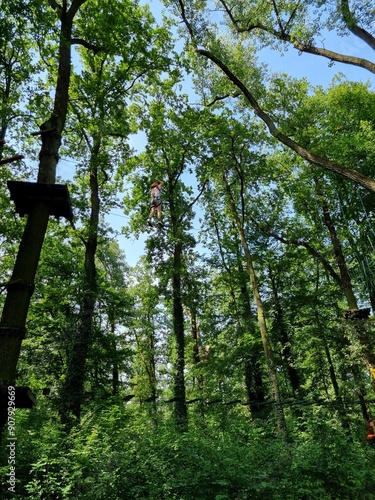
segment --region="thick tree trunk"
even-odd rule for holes
[[[22,343],[25,333],[26,320],[34,285],[35,276],[49,218],[49,208],[47,204],[41,202],[36,204],[31,208],[20,245],[12,277],[7,287],[7,293],[0,323],[0,385],[12,384],[15,379],[16,368]],[[50,118],[40,127],[42,143],[39,160],[38,183],[55,183],[59,150],[61,142],[61,136],[64,126],[67,112],[71,66],[71,36],[73,19],[78,9],[87,0],[76,0],[69,10],[61,12],[61,27],[60,32],[58,76],[55,95],[54,108]]]

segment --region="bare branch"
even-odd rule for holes
[[[375,64],[368,60],[363,58],[343,54],[309,44],[303,43],[292,39],[291,36],[286,33],[280,32],[276,30],[272,30],[261,23],[248,24],[246,27],[241,27],[235,26],[238,33],[250,32],[256,29],[259,29],[273,35],[277,38],[292,44],[295,49],[301,52],[307,53],[324,57],[332,61],[341,62],[339,63],[354,65],[365,69],[375,74]]]
[[[184,2],[182,0],[178,0],[178,4],[179,4],[181,10],[181,14],[183,21],[187,28],[189,33],[192,40],[195,40],[195,36],[194,31],[190,23],[187,18],[185,8]]]
[[[295,8],[291,14],[285,26],[284,31],[287,32],[289,28],[289,27],[294,19],[295,16],[301,3],[301,0],[299,0],[295,7]]]
[[[279,27],[282,33],[286,32],[285,31],[282,24],[279,12],[277,6],[276,1],[274,0],[272,0],[272,2],[275,12],[278,24]]]
[[[190,202],[187,208],[187,211],[196,203],[203,193],[206,187],[208,180],[206,179],[203,184],[200,191],[196,197],[194,198],[192,202]]]

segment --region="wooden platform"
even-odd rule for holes
[[[41,202],[45,203],[49,206],[50,214],[58,218],[63,217],[70,221],[73,221],[73,216],[68,188],[66,185],[25,182],[19,181],[8,181],[7,183],[11,198],[14,201],[17,213],[22,217],[26,214],[29,214],[31,209],[36,203]]]

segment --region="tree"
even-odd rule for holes
[[[147,116],[143,105],[141,128],[147,133],[148,141],[145,152],[139,155],[138,164],[142,164],[130,178],[134,183],[133,196],[128,198],[125,204],[129,209],[139,202],[139,198],[155,178],[165,181],[163,200],[167,208],[164,208],[164,229],[160,230],[161,234],[156,237],[150,236],[148,243],[148,258],[166,288],[163,292],[167,296],[168,309],[170,309],[174,344],[173,397],[176,423],[185,428],[187,421],[185,374],[185,330],[183,282],[188,271],[186,267],[186,257],[195,245],[194,239],[189,235],[193,214],[193,206],[202,192],[204,185],[200,185],[200,190],[194,198],[192,190],[183,183],[183,175],[192,168],[199,149],[197,145],[196,130],[199,114],[186,104],[186,96],[176,96],[173,88],[176,83],[176,75],[164,81],[162,86],[154,90],[155,97],[147,106]],[[133,225],[138,232],[145,224],[149,207],[143,203],[142,209],[133,219]]]
[[[85,246],[85,260],[84,264],[85,276],[84,291],[80,308],[80,321],[67,365],[67,372],[62,393],[62,420],[68,424],[71,414],[79,420],[84,388],[86,359],[91,345],[93,320],[97,297],[96,255],[99,242],[99,216],[105,205],[100,201],[101,197],[108,199],[105,209],[106,213],[113,204],[111,199],[115,194],[115,187],[108,186],[110,177],[114,177],[115,170],[119,163],[118,155],[125,160],[129,149],[123,144],[129,133],[128,114],[126,100],[137,81],[150,77],[149,72],[156,73],[165,67],[168,59],[160,53],[167,48],[164,44],[165,33],[163,29],[154,29],[148,9],[142,9],[130,2],[114,3],[108,17],[104,18],[104,26],[100,27],[99,20],[94,18],[96,8],[88,18],[93,19],[100,43],[106,46],[99,54],[83,54],[82,61],[83,65],[82,72],[73,79],[72,104],[73,112],[78,128],[78,139],[83,138],[87,153],[82,153],[73,146],[70,151],[86,157],[89,167],[90,213],[82,240]],[[89,35],[93,27],[84,22],[81,27],[82,33]],[[101,38],[107,27],[111,22],[111,37]],[[154,43],[160,43],[160,48],[148,47]],[[129,28],[124,34],[122,28],[126,24]]]
[[[31,206],[11,278],[7,286],[7,293],[0,323],[0,327],[3,339],[0,352],[0,379],[3,384],[14,383],[16,367],[22,341],[25,335],[25,323],[34,286],[34,279],[47,226],[50,209],[48,203],[40,201]],[[67,113],[71,67],[71,53],[73,21],[85,0],[73,0],[69,6],[66,2],[63,6],[53,3],[53,7],[56,11],[56,22],[59,29],[58,56],[58,72],[53,109],[51,115],[40,127],[42,145],[39,156],[38,183],[45,184],[55,184],[56,168],[61,140]],[[49,8],[43,2],[38,4],[42,11]]]
[[[264,87],[262,93],[259,93],[259,72],[253,72],[254,60],[249,60],[247,56],[249,52],[242,44],[242,37],[235,43],[226,43],[225,38],[220,33],[216,33],[216,26],[211,26],[209,30],[203,20],[205,15],[204,8],[201,16],[202,6],[180,0],[176,3],[176,7],[186,27],[187,35],[190,39],[193,51],[212,63],[212,66],[208,65],[212,72],[209,83],[206,64],[199,72],[204,74],[205,83],[203,87],[211,96],[210,106],[229,97],[237,98],[241,96],[254,112],[256,116],[260,118],[269,130],[270,134],[301,157],[314,165],[322,167],[326,170],[353,181],[371,191],[375,191],[375,181],[358,170],[353,169],[346,165],[320,155],[316,153],[314,148],[307,148],[291,137],[284,134],[273,117],[272,109],[267,109],[267,102]],[[233,20],[233,8],[227,8],[226,13],[229,18],[229,25]],[[253,51],[250,51],[250,55],[254,59]]]

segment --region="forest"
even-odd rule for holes
[[[371,0],[166,0],[160,1],[113,0],[1,0],[0,15],[0,499],[175,500],[284,500],[375,499],[375,176],[375,63],[370,59],[375,48],[375,3]],[[162,217],[149,220],[151,183],[161,183]],[[310,82],[308,66],[316,64],[327,85]],[[294,53],[298,75],[286,63]],[[144,243],[139,255],[133,255],[135,241]]]

